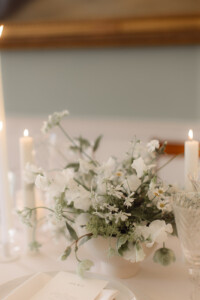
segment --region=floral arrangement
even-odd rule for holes
[[[101,141],[101,135],[92,143],[86,139],[81,137],[74,139],[65,131],[61,124],[62,118],[68,115],[68,110],[49,116],[48,121],[44,123],[42,130],[45,134],[57,125],[71,144],[70,149],[75,155],[76,159],[66,165],[64,169],[50,172],[29,164],[26,168],[25,177],[28,183],[34,182],[37,188],[45,192],[52,201],[50,206],[46,207],[50,215],[55,217],[58,223],[64,226],[71,239],[62,256],[64,261],[74,249],[79,265],[79,273],[89,269],[93,265],[90,260],[80,260],[78,256],[78,250],[81,245],[89,240],[100,236],[107,239],[116,237],[116,248],[109,247],[108,256],[119,255],[132,262],[142,261],[145,257],[144,246],[151,248],[156,243],[162,243],[163,247],[154,253],[154,261],[166,265],[175,260],[172,250],[165,247],[165,241],[167,237],[175,232],[175,224],[170,197],[174,191],[173,186],[164,184],[157,174],[157,158],[164,153],[166,142],[161,147],[157,140],[152,140],[146,145],[136,138],[130,143],[130,148],[121,160],[111,157],[104,164],[96,160],[95,155]],[[26,208],[19,213],[25,223],[32,227],[31,218],[36,208]],[[39,247],[39,243],[34,240],[32,246]]]

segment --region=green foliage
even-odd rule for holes
[[[90,142],[86,139],[80,136],[80,137],[74,139],[76,140],[76,144],[72,145],[70,148],[72,151],[82,153],[88,148],[91,146]]]
[[[92,237],[92,235],[86,235],[88,236],[84,236],[84,237],[80,239],[79,246],[83,245],[85,243],[91,239]]]
[[[170,249],[164,247],[159,249],[158,249],[155,253],[153,258],[154,262],[158,263],[164,266],[167,266],[174,262],[175,262],[176,259],[175,256],[174,252]]]
[[[118,254],[122,256],[124,251],[127,250],[128,246],[128,239],[129,239],[128,235],[121,235],[117,240],[117,252],[120,253]]]
[[[121,235],[121,231],[119,229],[117,224],[115,223],[113,223],[107,224],[104,219],[102,219],[97,216],[93,215],[89,220],[87,223],[86,227],[87,231],[92,233],[93,235],[93,237],[101,236],[106,237],[115,236],[119,236]]]
[[[61,259],[62,261],[67,259],[67,258],[71,253],[71,247],[67,247],[62,256],[61,255]]]
[[[80,165],[79,163],[75,162],[74,163],[70,163],[65,166],[65,169],[70,168],[74,169],[75,172],[78,172]]]
[[[78,267],[77,271],[80,276],[83,277],[84,277],[84,275],[85,271],[89,271],[90,269],[94,264],[91,260],[85,259],[87,260],[84,260],[78,263]]]
[[[99,148],[102,137],[102,135],[98,136],[94,143],[93,150],[93,152],[96,152],[98,149]]]
[[[121,250],[120,249],[128,240],[128,236],[127,235],[124,235],[120,236],[117,240],[117,250]]]
[[[109,247],[108,252],[108,257],[111,257],[117,255],[117,253],[116,249],[115,249],[111,247]]]
[[[31,251],[38,252],[40,247],[42,246],[38,241],[34,240],[29,244],[29,248]]]
[[[78,237],[75,230],[73,228],[68,222],[64,222],[66,223],[66,226],[70,235],[73,240],[77,240],[78,238]]]

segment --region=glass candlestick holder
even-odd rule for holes
[[[20,254],[20,248],[17,242],[16,235],[16,230],[14,229],[9,229],[7,233],[7,237],[6,239],[1,237],[0,244],[0,263],[5,263],[13,261],[18,259]]]
[[[183,253],[185,258],[188,265],[189,273],[190,278],[193,283],[193,291],[190,299],[195,300],[200,300],[200,192],[182,192],[174,195],[174,199],[173,204],[174,210],[177,229]]]

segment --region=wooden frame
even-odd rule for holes
[[[79,20],[60,21],[30,22],[13,22],[5,21],[4,32],[0,44],[0,49],[21,49],[44,48],[54,48],[93,47],[124,46],[140,46],[177,45],[200,44],[200,10],[194,15],[189,14],[183,15],[161,16],[155,15],[155,17],[114,18]]]
[[[165,149],[165,154],[172,155],[182,155],[183,157],[184,153],[184,142],[179,142],[171,141],[173,142],[168,142]],[[160,141],[160,144],[163,145],[163,141]],[[199,158],[200,156],[200,150],[199,152]]]

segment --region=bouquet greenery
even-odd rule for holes
[[[165,241],[167,236],[175,232],[175,224],[170,197],[174,191],[173,186],[164,184],[157,174],[157,158],[164,153],[166,143],[160,146],[158,140],[152,140],[146,146],[137,139],[133,140],[128,151],[121,160],[111,157],[105,162],[101,163],[95,159],[95,154],[100,144],[101,135],[92,143],[86,139],[81,137],[74,139],[65,131],[61,124],[62,118],[68,115],[68,110],[49,116],[48,121],[44,123],[42,130],[45,134],[55,126],[59,127],[71,144],[70,149],[75,155],[76,159],[68,164],[61,170],[45,171],[35,166],[28,164],[26,168],[25,179],[28,183],[34,182],[37,188],[45,192],[51,201],[50,206],[46,207],[50,214],[56,218],[58,224],[64,224],[66,232],[70,235],[71,241],[63,252],[62,260],[66,259],[74,248],[79,265],[80,272],[90,268],[93,263],[89,260],[80,260],[78,256],[78,250],[81,245],[89,240],[100,236],[107,239],[115,237],[117,241],[116,248],[109,247],[107,255],[119,255],[125,259],[135,262],[141,261],[146,257],[142,246],[151,247],[156,243],[163,243],[163,248],[157,250],[154,256],[155,261],[166,265],[175,260],[173,252],[165,247]],[[33,214],[37,208],[26,208],[19,213],[25,223],[30,226],[35,226],[31,222]],[[34,240],[31,246],[37,248],[40,244]]]

